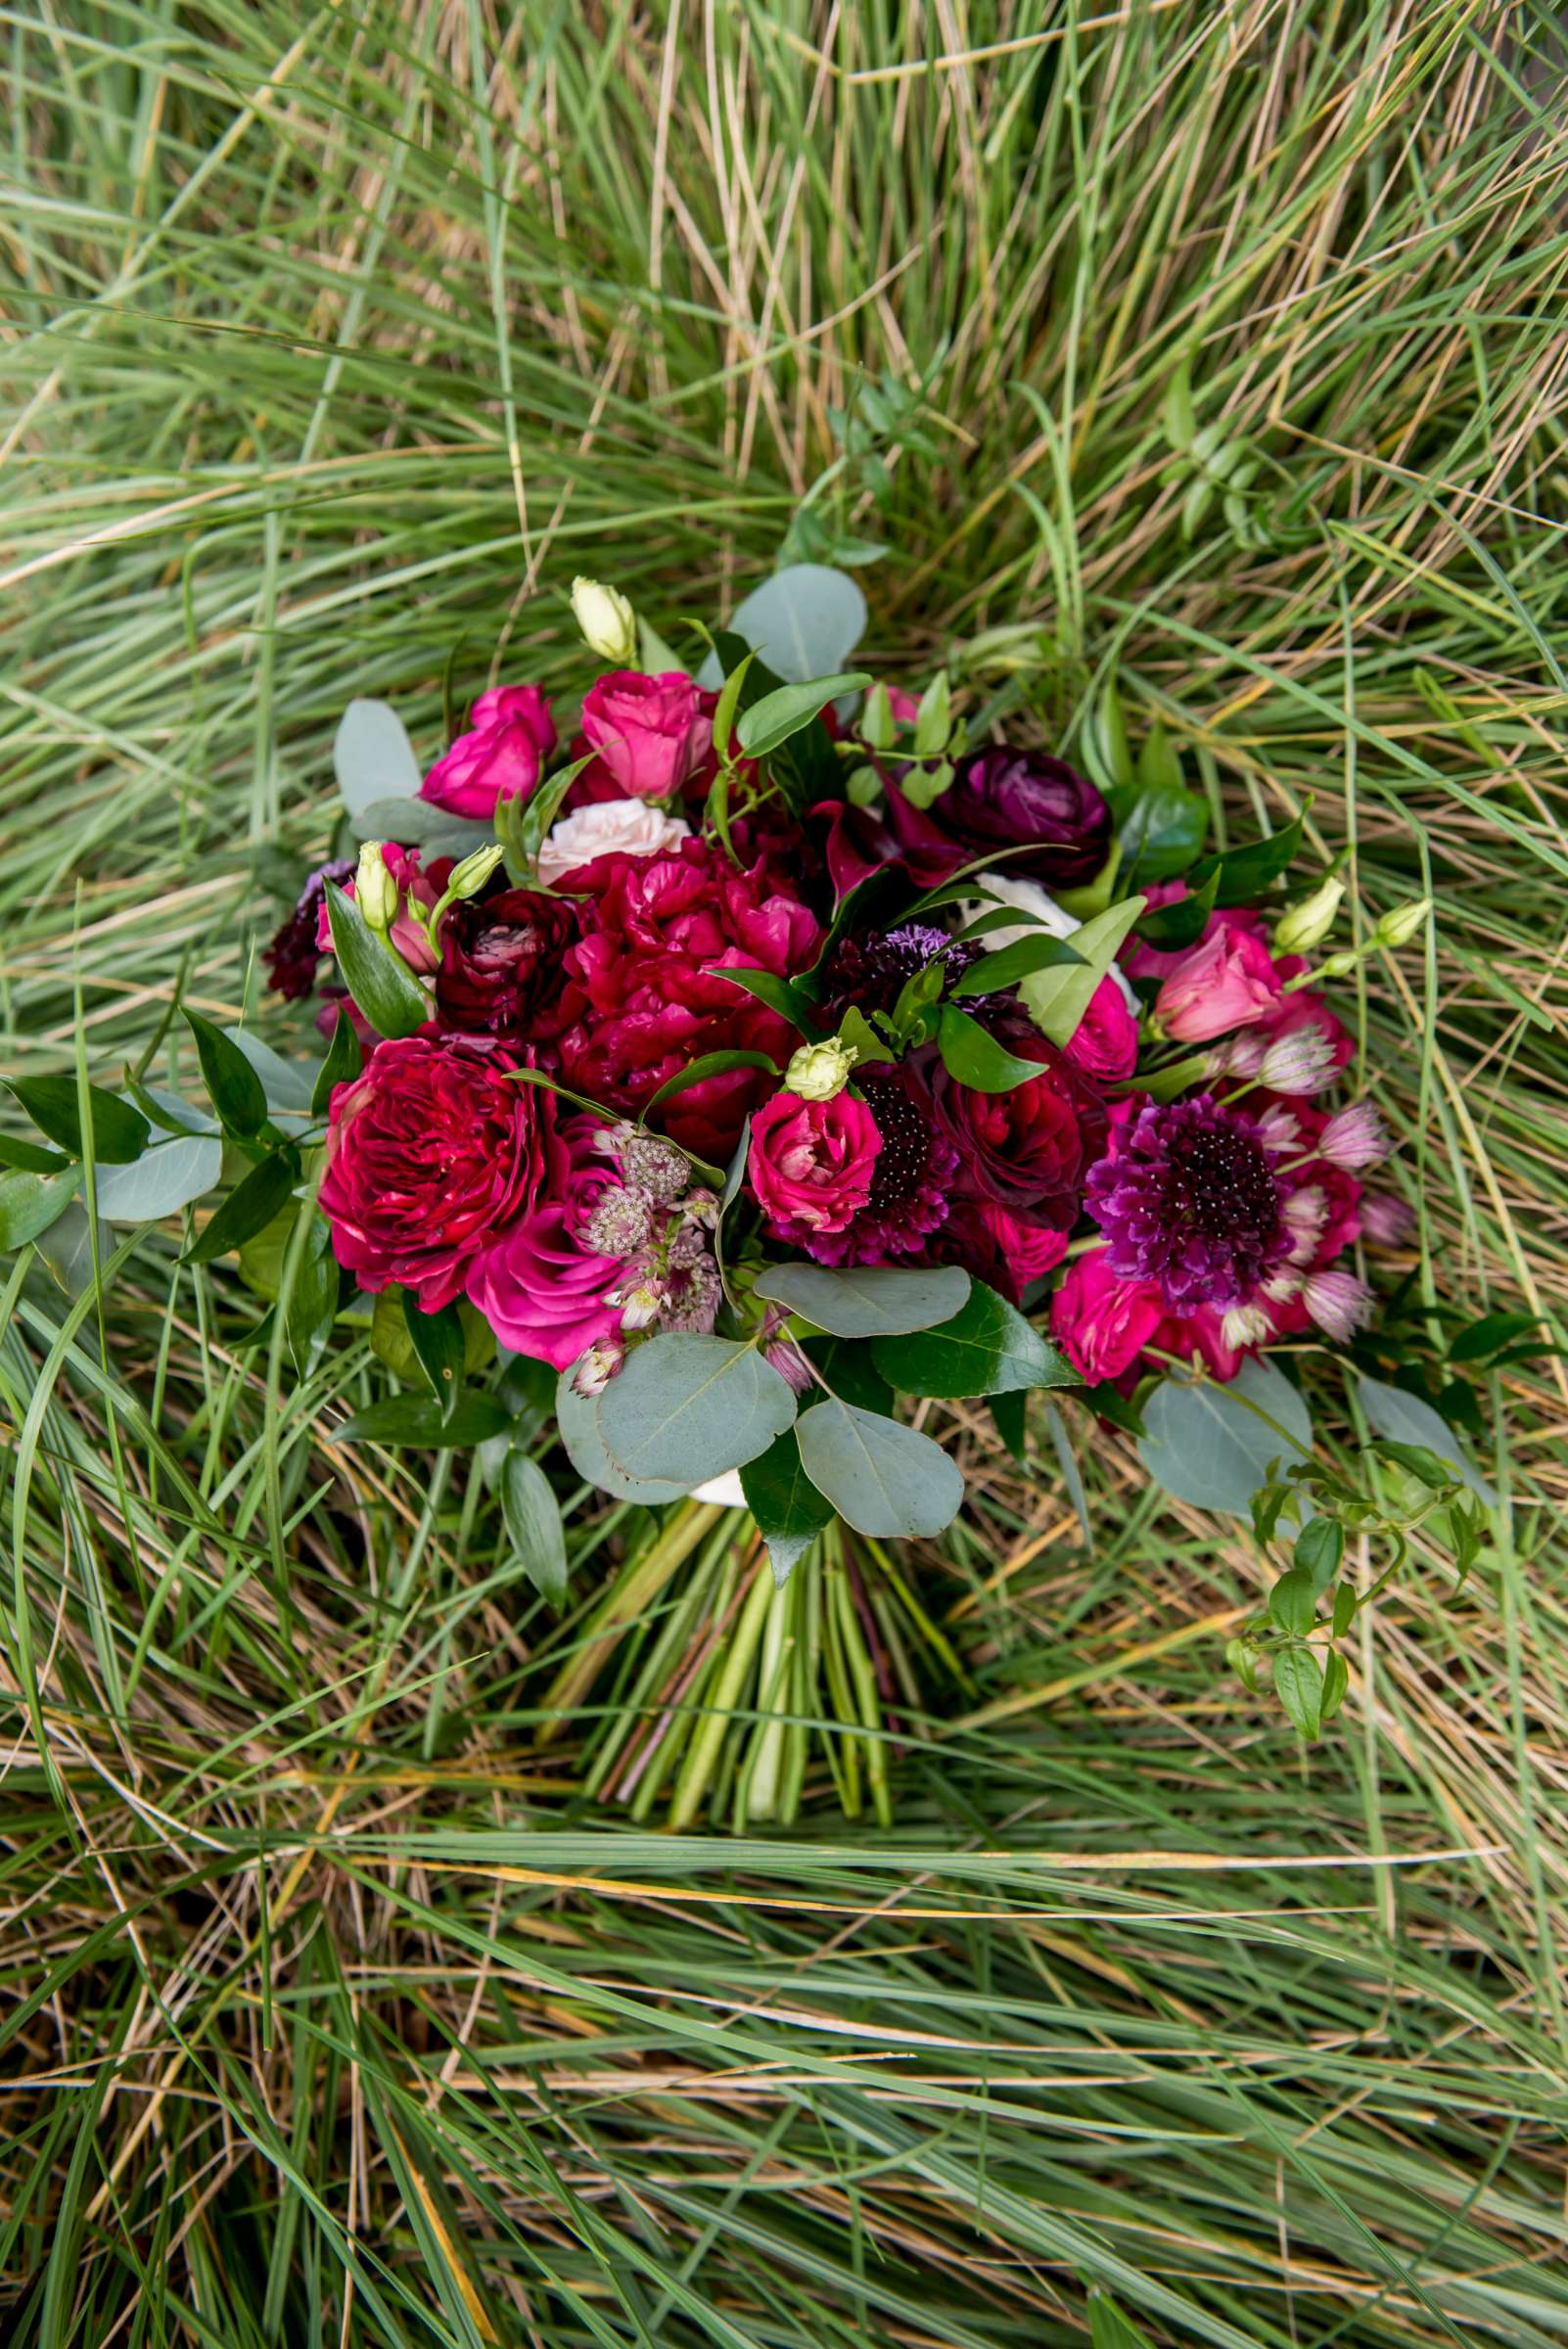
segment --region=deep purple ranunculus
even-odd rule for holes
[[[1028,848],[1029,852],[1008,857],[1006,873],[1068,889],[1090,881],[1103,865],[1111,841],[1112,820],[1109,806],[1095,786],[1059,759],[1006,746],[981,750],[960,764],[949,787],[925,809],[915,807],[892,782],[887,792],[887,820],[913,876],[923,884],[945,880],[963,865],[995,851]]]
[[[443,1022],[453,1029],[516,1038],[533,1031],[534,1015],[558,993],[562,983],[562,956],[577,933],[575,912],[567,900],[525,890],[507,890],[488,898],[458,902],[450,906],[440,922],[440,963],[436,977],[437,1002]]]

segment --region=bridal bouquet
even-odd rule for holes
[[[810,1704],[779,1659],[812,1654],[863,1727],[895,1697],[919,1607],[882,1543],[943,1532],[962,1505],[964,1482],[929,1403],[984,1399],[1004,1444],[1023,1456],[1029,1391],[1052,1389],[1137,1434],[1150,1469],[1185,1498],[1253,1512],[1265,1542],[1294,1541],[1282,1602],[1234,1647],[1244,1676],[1268,1659],[1278,1694],[1310,1734],[1343,1694],[1350,1602],[1334,1590],[1346,1531],[1374,1520],[1396,1541],[1439,1510],[1461,1524],[1466,1468],[1416,1378],[1361,1380],[1386,1461],[1403,1453],[1404,1516],[1315,1461],[1303,1393],[1269,1356],[1356,1348],[1372,1307],[1365,1251],[1401,1242],[1408,1211],[1374,1179],[1389,1137],[1352,1085],[1353,1040],[1322,986],[1418,932],[1425,904],[1398,906],[1354,944],[1320,958],[1347,891],[1335,870],[1287,895],[1304,818],[1247,845],[1208,851],[1209,812],[1157,723],[1134,760],[1114,691],[1084,728],[1079,768],[960,709],[944,668],[916,698],[851,668],[788,677],[762,612],[706,639],[692,674],[611,588],[578,580],[574,608],[603,672],[586,679],[569,735],[535,685],[496,685],[425,773],[386,705],[352,703],[337,739],[338,769],[359,852],[315,869],[268,951],[272,987],[319,1002],[327,1052],[303,1098],[268,1095],[274,1054],[189,1014],[217,1123],[249,1165],[189,1249],[199,1263],[231,1248],[287,1313],[269,1334],[305,1366],[340,1315],[368,1314],[374,1347],[404,1383],[343,1431],[355,1439],[481,1447],[536,1580],[559,1599],[567,1568],[554,1488],[517,1434],[551,1417],[577,1477],[623,1502],[681,1504],[555,1693],[579,1699],[616,1625],[708,1542],[711,1587],[692,1619],[729,1626],[713,1667],[747,1656],[760,1708]],[[764,1578],[733,1575],[735,1505],[750,1512],[780,1586],[809,1556],[829,1578],[779,1615]],[[194,1112],[133,1083],[95,1145],[112,1178],[115,1114],[189,1146]],[[647,1701],[679,1682],[679,1640]],[[777,1804],[780,1756],[754,1754]],[[49,1132],[48,1103],[16,1089]]]

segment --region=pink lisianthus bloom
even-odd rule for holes
[[[1064,1047],[1065,1055],[1089,1079],[1107,1082],[1124,1080],[1134,1072],[1137,1050],[1137,1025],[1116,979],[1109,976],[1100,982],[1078,1027]]]
[[[1133,1369],[1143,1349],[1153,1340],[1166,1319],[1166,1311],[1156,1282],[1117,1275],[1111,1268],[1108,1248],[1088,1251],[1074,1262],[1051,1300],[1051,1329],[1070,1360],[1090,1384],[1119,1380]]]
[[[1155,1005],[1156,1017],[1168,1035],[1180,1042],[1201,1043],[1266,1019],[1279,1005],[1281,981],[1264,939],[1227,922],[1183,953],[1162,984]]]
[[[841,1233],[868,1201],[881,1138],[869,1106],[845,1089],[829,1100],[807,1100],[785,1089],[776,1093],[752,1115],[747,1180],[764,1215],[772,1237],[811,1250],[816,1236]]]
[[[623,796],[645,800],[669,798],[682,791],[710,759],[713,745],[713,714],[717,697],[697,686],[685,672],[673,671],[650,675],[634,671],[612,671],[600,676],[582,702],[581,732]]]
[[[605,1193],[622,1188],[615,1163],[595,1146],[603,1124],[586,1113],[560,1118],[554,1096],[538,1092],[542,1173],[522,1213],[476,1257],[467,1270],[467,1295],[504,1346],[561,1370],[622,1331],[622,1312],[607,1299],[627,1274],[625,1259],[597,1251],[586,1234]]]
[[[391,841],[381,844],[383,861],[398,891],[398,909],[390,929],[390,944],[411,970],[420,975],[434,974],[438,962],[424,926],[409,909],[412,903],[430,910],[442,895],[454,861],[445,855],[435,858],[427,871],[421,867],[421,852],[417,848],[405,849]],[[320,953],[333,952],[328,912],[324,894],[318,916],[317,944]],[[344,894],[353,900],[357,892],[351,875],[343,884]]]
[[[458,816],[483,821],[490,819],[500,799],[527,798],[537,785],[545,760],[556,745],[556,731],[545,697],[536,686],[494,687],[478,697],[470,712],[470,726],[427,774],[418,797]]]

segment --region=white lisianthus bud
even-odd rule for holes
[[[503,849],[493,844],[472,853],[457,864],[447,882],[445,895],[450,899],[467,899],[478,895],[503,860]]]
[[[1329,935],[1346,893],[1346,883],[1331,874],[1306,898],[1286,911],[1274,928],[1273,944],[1275,952],[1286,954],[1307,954],[1316,948]]]
[[[385,940],[398,912],[400,892],[383,856],[382,843],[372,841],[362,844],[354,877],[355,901],[368,927]]]
[[[844,1089],[859,1049],[832,1039],[800,1047],[788,1063],[784,1079],[784,1087],[804,1099],[824,1102],[834,1098]]]
[[[617,668],[635,668],[638,655],[637,623],[634,610],[626,597],[615,588],[579,576],[574,579],[571,601],[575,619],[589,649]]]
[[[1385,913],[1377,922],[1375,936],[1380,944],[1391,949],[1397,949],[1411,942],[1425,925],[1431,910],[1431,899],[1423,898]]]

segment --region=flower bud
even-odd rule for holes
[[[475,852],[458,863],[449,876],[445,894],[449,899],[466,899],[476,897],[488,881],[502,861],[503,852],[501,846],[492,844]]]
[[[1384,914],[1376,925],[1375,936],[1379,944],[1391,949],[1397,949],[1411,942],[1425,925],[1431,910],[1431,900],[1425,897]]]
[[[355,901],[369,928],[385,940],[399,910],[399,893],[397,885],[387,865],[380,843],[372,841],[362,844],[354,876]]]
[[[1317,947],[1326,938],[1331,930],[1346,893],[1346,883],[1331,874],[1307,898],[1287,910],[1274,927],[1273,951],[1283,954],[1306,954]]]
[[[638,644],[635,611],[625,596],[616,589],[580,576],[574,579],[571,601],[575,618],[588,648],[614,668],[622,669],[636,668]]]
[[[843,1090],[858,1053],[858,1047],[831,1040],[801,1046],[793,1055],[785,1071],[784,1088],[807,1100],[824,1102],[833,1099]]]

